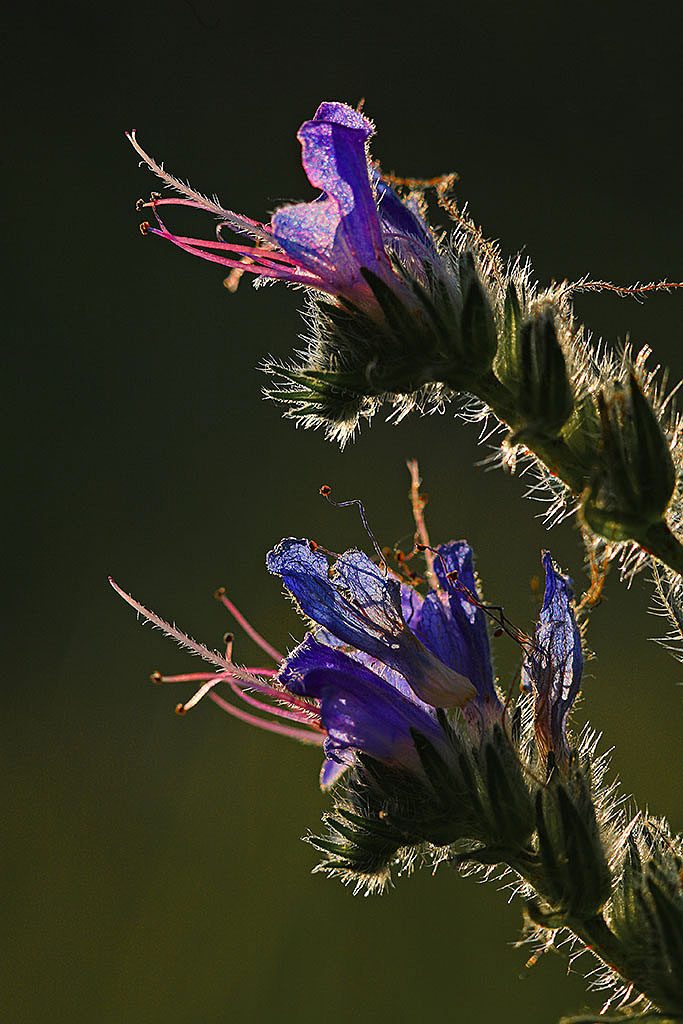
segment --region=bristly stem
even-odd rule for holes
[[[590,483],[591,466],[580,459],[560,436],[552,437],[542,437],[524,429],[524,424],[520,421],[513,396],[491,371],[472,388],[477,397],[489,407],[498,419],[509,427],[512,434],[520,437],[527,448],[543,463],[550,473],[560,479],[578,498]],[[633,540],[647,553],[653,556],[679,574],[683,576],[683,546],[670,529],[666,522],[662,520],[633,536]]]
[[[588,482],[589,467],[583,464],[574,454],[561,437],[539,437],[524,429],[526,425],[520,418],[513,396],[491,371],[476,384],[476,394],[513,433],[523,435],[524,445],[543,462],[551,473],[559,478],[575,493],[581,494]]]
[[[644,551],[654,556],[683,577],[683,547],[666,523],[662,521],[653,525],[641,535],[635,538]]]
[[[563,918],[561,924],[553,923],[555,928],[566,927],[602,962],[634,990],[634,999],[637,994],[643,995],[655,1005],[659,1004],[659,994],[648,991],[650,987],[649,979],[641,974],[640,970],[632,964],[621,942],[609,927],[602,914],[599,913],[586,920],[568,916]],[[541,866],[535,854],[531,851],[528,856],[515,859],[510,866],[530,884],[535,892],[543,899],[547,897],[547,887]]]

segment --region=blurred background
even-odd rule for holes
[[[525,628],[535,612],[532,582],[543,546],[580,579],[579,541],[570,522],[547,533],[520,481],[480,469],[476,432],[446,416],[392,427],[378,420],[342,455],[318,434],[297,431],[260,397],[259,359],[267,352],[286,357],[297,341],[301,296],[281,287],[227,294],[220,270],[139,235],[134,201],[156,187],[123,138],[128,128],[170,169],[238,211],[263,219],[283,200],[310,197],[295,132],[322,99],[360,100],[379,127],[373,150],[385,169],[419,177],[458,170],[458,196],[508,254],[524,249],[542,281],[589,274],[620,282],[682,276],[679,36],[667,13],[629,20],[623,4],[434,5],[406,15],[394,8],[233,5],[210,0],[134,3],[14,6],[4,19],[7,114],[6,419],[4,621],[7,627],[3,788],[6,800],[2,914],[7,918],[0,1016],[7,1021],[180,1023],[295,1019],[305,1024],[334,1013],[359,1022],[476,1019],[543,1024],[598,1001],[557,954],[525,969],[528,950],[514,948],[522,913],[505,895],[448,871],[402,879],[388,896],[365,900],[311,872],[315,853],[298,839],[317,823],[325,803],[317,787],[319,754],[229,720],[208,702],[182,720],[172,710],[187,691],[148,684],[149,671],[200,668],[135,617],[105,584],[108,572],[160,613],[214,646],[231,625],[210,595],[220,583],[268,638],[284,646],[304,628],[263,567],[265,551],[284,535],[310,535],[336,550],[368,543],[354,511],[334,511],[317,494],[325,481],[339,498],[361,496],[380,544],[410,536],[405,457],[420,459],[434,540],[466,536],[476,548],[487,595]],[[616,752],[615,767],[640,804],[683,825],[680,779],[683,700],[681,667],[647,639],[664,626],[646,614],[651,591],[643,578],[628,591],[613,578],[593,621],[591,642],[598,655],[588,668],[579,722],[589,716]],[[579,310],[599,336],[650,343],[677,380],[683,373],[680,339],[683,297],[672,293],[640,305],[604,296],[581,297]],[[495,648],[501,679],[511,678],[518,655],[505,638]],[[256,650],[240,636],[235,656],[250,663]]]

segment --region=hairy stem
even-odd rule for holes
[[[653,525],[646,531],[635,539],[644,551],[654,556],[667,565],[680,575],[683,575],[683,547],[666,523],[662,521]]]
[[[523,442],[546,466],[550,472],[558,477],[576,494],[580,494],[587,485],[590,467],[583,464],[569,448],[564,440],[558,436],[554,437],[538,437],[525,429],[528,425],[520,419],[515,400],[513,396],[491,371],[477,384],[477,397],[484,401],[499,419],[508,426],[513,434],[518,434],[523,437]]]
[[[554,927],[565,927],[572,931],[592,953],[634,990],[634,996],[641,993],[657,1007],[660,1002],[660,994],[652,990],[649,978],[641,973],[641,969],[632,963],[619,939],[610,929],[602,914],[599,913],[588,919],[584,920],[570,916],[564,917],[560,926],[553,924]],[[527,881],[542,899],[547,899],[547,887],[541,866],[535,853],[530,852],[528,856],[516,860],[510,866]]]
[[[589,483],[591,468],[575,454],[561,437],[545,437],[534,435],[520,419],[513,396],[491,370],[476,386],[476,396],[488,406],[500,421],[504,423],[545,466],[551,474],[557,477],[577,496],[581,495]],[[664,521],[659,521],[631,539],[645,551],[683,576],[683,546]]]

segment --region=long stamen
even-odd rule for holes
[[[324,740],[323,734],[319,732],[306,731],[302,728],[290,727],[278,722],[274,722],[263,719],[244,711],[226,701],[212,689],[209,694],[210,699],[230,715],[264,730],[287,736],[305,743],[319,746],[323,744]]]
[[[149,677],[156,684],[192,682],[202,682],[201,686],[188,701],[177,704],[176,713],[183,715],[194,707],[219,683],[227,683],[236,695],[245,702],[276,717],[285,718],[317,729],[321,729],[319,713],[314,705],[301,700],[285,691],[261,682],[255,678],[247,684],[235,682],[227,673],[187,673],[165,676],[156,672]],[[282,701],[285,706],[274,706],[266,700],[261,700],[244,691],[247,685],[252,690],[276,700]],[[247,671],[262,672],[271,675],[275,674],[275,670],[247,669]]]
[[[131,144],[147,167],[169,187],[175,189],[182,196],[194,203],[199,207],[218,216],[231,225],[236,231],[247,233],[265,240],[269,240],[269,235],[258,222],[235,213],[222,207],[216,199],[212,200],[195,190],[188,184],[184,183],[168,172],[144,150],[137,140],[135,129],[126,135]]]
[[[177,683],[205,681],[213,677],[214,673],[188,673],[168,675],[156,671],[150,674],[150,679],[154,684]],[[261,676],[273,677],[277,675],[277,670],[268,668],[246,666],[244,671]],[[288,695],[287,700],[297,701],[297,699]],[[281,692],[272,687],[275,694],[279,694]]]
[[[319,715],[311,705],[306,711],[289,710],[283,707],[275,706],[253,696],[235,682],[227,678],[225,680],[236,695],[246,703],[254,707],[280,718],[285,718],[321,730]],[[208,682],[205,686],[212,686]]]
[[[248,246],[216,240],[174,235],[165,228],[160,230],[150,229],[153,233],[157,233],[178,244],[189,245],[198,248],[212,249],[231,252],[257,259],[262,262],[269,261],[279,264],[283,264],[285,268],[289,267],[298,271],[298,265],[289,257],[285,254],[263,246]],[[153,207],[155,204],[145,204]]]
[[[272,646],[249,622],[234,604],[227,596],[226,591],[224,587],[220,587],[214,592],[214,597],[222,603],[241,627],[253,641],[279,665],[279,664],[285,660],[284,655]]]
[[[176,713],[184,715],[201,701],[204,696],[208,693],[222,680],[223,676],[214,676],[203,684],[187,702],[183,703],[179,703],[176,707]]]
[[[214,677],[215,673],[187,673],[171,675],[163,675],[157,671],[150,674],[150,680],[157,685],[169,683],[177,683],[206,681]]]
[[[149,233],[158,235],[171,242],[183,251],[219,265],[234,269],[239,269],[263,276],[282,279],[308,285],[323,290],[315,277],[305,275],[296,268],[289,269],[273,265],[254,262],[254,265],[245,264],[240,260],[223,257],[207,252],[195,246],[184,243],[176,236],[165,230],[149,227],[146,223],[143,227],[143,233]]]
[[[164,201],[155,199],[144,205],[152,208],[160,228],[154,228],[147,222],[140,223],[140,229],[143,235],[155,234],[169,241],[181,250],[210,262],[230,268],[232,272],[228,279],[230,282],[235,271],[241,277],[245,272],[302,285],[336,296],[338,290],[293,260],[287,261],[286,254],[281,257],[272,249],[272,236],[259,235],[254,236],[266,241],[266,247],[244,247],[249,254],[248,258],[232,259],[212,254],[204,249],[217,248],[232,251],[239,251],[232,244],[196,239],[188,239],[183,236],[177,236],[170,232],[162,220],[157,208]],[[274,262],[279,258],[280,262]]]
[[[235,678],[248,684],[253,682],[253,676],[246,670],[227,660],[217,652],[211,650],[160,617],[122,590],[112,577],[108,577],[110,585],[128,604],[148,621],[178,643],[180,647],[184,648],[199,656],[209,663],[215,665]]]

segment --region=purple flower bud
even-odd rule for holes
[[[542,558],[546,578],[544,598],[536,628],[535,641],[524,661],[522,685],[533,693],[536,741],[542,758],[552,752],[560,763],[567,760],[569,753],[566,729],[567,718],[580,687],[583,665],[583,659],[580,634],[573,613],[573,593],[571,580],[556,569],[549,553],[544,551]]]

